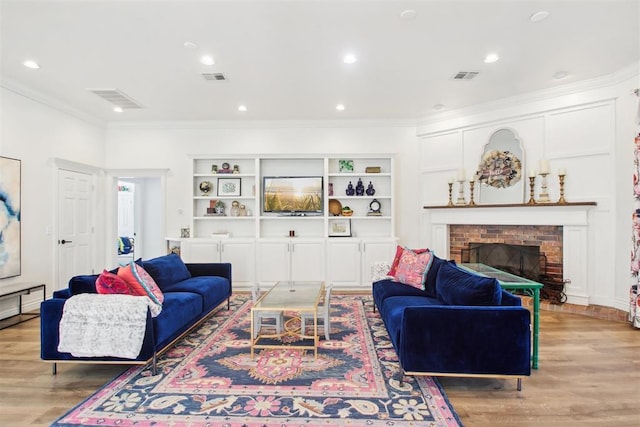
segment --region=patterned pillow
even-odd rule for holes
[[[97,293],[102,294],[124,294],[133,295],[129,285],[121,278],[114,274],[106,270],[104,270],[98,277],[95,282],[96,289]]]
[[[405,250],[409,251],[413,251],[414,253],[419,254],[429,251],[429,249],[410,249],[397,245],[396,252],[395,256],[387,275],[396,277],[396,271],[401,257]]]
[[[150,275],[139,265],[132,261],[128,266],[123,266],[118,269],[118,277],[122,278],[130,287],[132,290],[134,295],[147,296],[155,303],[161,306],[164,300],[164,295]]]
[[[409,285],[418,289],[425,290],[425,283],[427,274],[433,260],[433,254],[429,251],[418,254],[410,250],[405,250],[401,256],[396,271],[395,279],[401,283]]]

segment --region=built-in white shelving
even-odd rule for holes
[[[370,263],[377,261],[390,261],[393,257],[396,242],[394,225],[393,160],[392,155],[282,156],[239,156],[224,157],[193,157],[192,204],[190,238],[170,238],[171,244],[180,246],[182,255],[186,262],[229,261],[234,265],[234,287],[249,287],[258,283],[267,285],[275,280],[325,280],[344,288],[361,288],[370,284]],[[266,176],[319,176],[323,180],[322,212],[293,216],[264,212],[262,196],[263,181]],[[355,188],[359,179],[366,188],[370,182],[376,192],[372,195],[346,195],[346,189],[350,181]],[[349,206],[353,211],[351,216],[334,216],[329,210],[330,199],[337,201],[343,206]],[[215,206],[216,200],[224,203],[224,214],[214,214],[206,210]],[[231,208],[234,201],[243,206],[238,216],[232,215]],[[372,217],[371,208],[374,199],[380,204],[380,212]],[[211,190],[205,194],[199,187],[204,180],[211,183]],[[346,160],[352,170],[346,171],[340,169],[341,160]],[[234,173],[220,173],[225,162]],[[379,167],[380,173],[365,172],[368,167]],[[218,173],[211,173],[215,164]],[[225,182],[233,185],[221,188]],[[237,267],[243,267],[243,272],[237,272]]]

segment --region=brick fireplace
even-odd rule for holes
[[[511,245],[536,246],[540,248],[540,254],[546,258],[546,266],[542,265],[540,273],[545,274],[552,280],[561,283],[563,279],[563,226],[533,225],[494,225],[454,224],[449,227],[450,256],[458,262],[463,262],[462,252],[469,249],[469,243],[503,243]]]

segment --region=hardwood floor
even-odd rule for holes
[[[441,383],[465,426],[638,426],[640,417],[640,330],[635,330],[628,324],[562,312],[541,311],[541,324],[540,369],[523,380],[523,391],[517,392],[515,380],[440,378]],[[116,365],[59,364],[57,376],[51,375],[51,364],[39,360],[39,320],[35,319],[0,331],[0,424],[4,426],[47,426],[61,415],[84,399],[127,367]]]

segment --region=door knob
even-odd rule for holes
[[[58,242],[61,244],[72,243],[72,241],[68,240],[64,240],[64,239]]]

